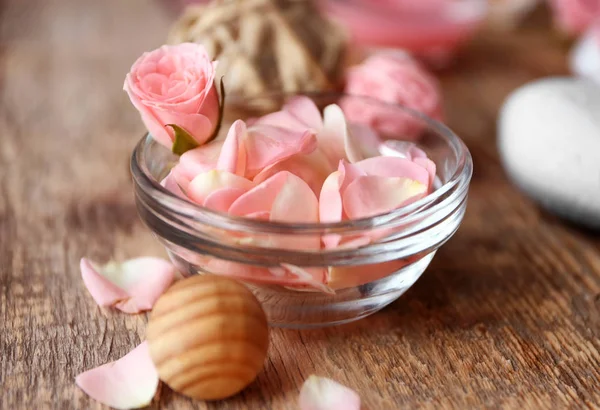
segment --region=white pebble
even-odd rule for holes
[[[581,78],[548,78],[528,84],[516,90],[506,100],[499,116],[498,125],[498,146],[504,166],[511,179],[526,193],[545,207],[565,218],[591,228],[600,229],[600,87],[590,80]]]

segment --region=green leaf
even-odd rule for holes
[[[221,96],[219,110],[219,118],[214,132],[212,136],[208,138],[208,140],[204,143],[206,143],[210,142],[216,138],[220,130],[222,123],[224,110],[225,98],[225,91],[223,77],[221,77],[220,84],[220,94]]]
[[[187,131],[180,127],[174,124],[166,124],[174,130],[175,134],[175,140],[172,147],[172,152],[177,155],[181,155],[187,151],[192,149],[198,147],[199,145]]]

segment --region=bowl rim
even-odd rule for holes
[[[413,222],[425,210],[435,207],[441,208],[453,204],[458,207],[466,195],[473,170],[472,157],[466,145],[448,126],[422,113],[399,104],[391,104],[372,98],[337,92],[301,92],[297,93],[276,93],[259,95],[248,98],[232,98],[234,104],[242,104],[266,98],[288,98],[300,95],[315,98],[349,97],[369,101],[381,105],[402,110],[410,115],[422,121],[444,139],[455,153],[457,160],[456,168],[448,181],[431,193],[417,201],[386,213],[366,218],[326,223],[292,223],[276,221],[265,221],[231,215],[207,208],[182,198],[169,191],[150,175],[146,162],[146,148],[151,144],[159,144],[148,132],[138,141],[131,155],[130,166],[134,184],[152,200],[175,215],[219,229],[234,229],[238,231],[283,234],[287,233],[300,234],[333,234],[355,232],[363,230],[387,227],[392,220],[395,225]],[[437,202],[450,191],[449,196]]]

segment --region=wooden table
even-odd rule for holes
[[[450,125],[464,138],[472,151],[475,167],[467,215],[458,234],[440,250],[427,272],[403,298],[378,314],[354,324],[314,331],[272,330],[272,345],[266,366],[256,383],[234,399],[210,405],[182,398],[163,387],[152,409],[295,409],[299,387],[311,373],[328,376],[359,391],[369,409],[428,408],[571,408],[600,406],[600,238],[567,225],[540,210],[511,186],[499,164],[494,138],[496,113],[506,94],[534,77],[566,73],[565,44],[549,32],[544,15],[533,27],[508,35],[481,35],[442,76]],[[0,97],[0,409],[101,409],[75,386],[74,378],[79,372],[121,357],[144,338],[146,318],[101,310],[88,295],[80,279],[78,260],[84,255],[99,261],[165,253],[136,216],[128,167],[129,154],[144,128],[121,88],[125,74],[138,54],[162,44],[172,17],[157,3],[141,0],[5,0],[0,19]]]

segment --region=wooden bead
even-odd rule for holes
[[[208,400],[224,399],[238,393],[253,381],[262,368],[268,349],[269,337],[266,316],[257,299],[245,286],[231,279],[213,275],[197,275],[178,282],[162,295],[153,308],[147,329],[147,339],[151,356],[160,378],[175,391],[195,399]]]

